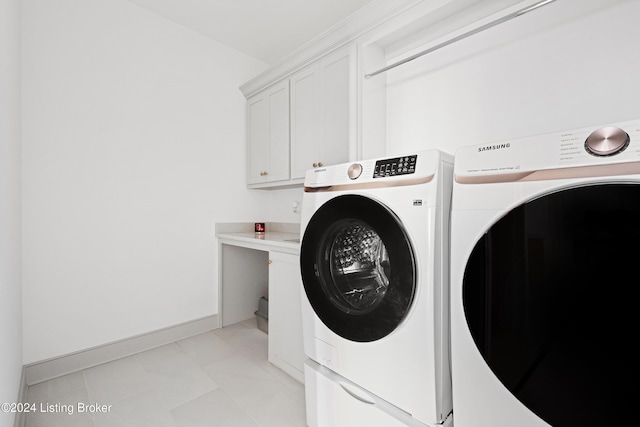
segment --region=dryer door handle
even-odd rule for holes
[[[369,404],[375,404],[376,402],[374,398],[373,398],[362,390],[351,385],[347,383],[340,382],[338,383],[344,391],[356,399],[364,403]]]

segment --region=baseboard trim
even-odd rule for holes
[[[202,318],[136,336],[46,360],[26,365],[23,369],[23,380],[25,387],[31,385],[112,361],[202,333],[219,327],[218,314]]]

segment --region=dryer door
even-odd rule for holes
[[[325,325],[337,334],[351,341],[364,342],[377,340],[390,334],[404,319],[413,301],[416,285],[416,268],[413,249],[405,230],[397,216],[387,207],[369,198],[357,195],[344,195],[332,199],[317,210],[307,226],[302,240],[300,257],[302,278],[307,297],[315,312]]]
[[[489,367],[506,388],[523,404],[552,427],[599,425],[613,419],[617,425],[636,425],[638,362],[634,346],[638,330],[637,296],[640,237],[640,184],[601,184],[567,189],[540,197],[512,210],[498,221],[477,243],[468,261],[463,280],[463,302],[466,319],[476,345]]]

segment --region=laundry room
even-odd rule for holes
[[[566,322],[563,312],[578,317],[592,310],[561,310],[572,301],[597,304],[570,283],[561,294],[545,293],[551,272],[591,287],[624,274],[583,273],[617,247],[632,251],[629,241],[615,238],[600,218],[618,215],[623,222],[636,212],[633,204],[612,200],[634,200],[629,183],[640,179],[633,160],[640,143],[640,58],[637,54],[639,2],[635,0],[212,0],[0,0],[0,282],[0,426],[190,426],[194,425],[309,426],[394,425],[461,427],[569,427],[606,413],[587,410],[582,418],[545,410],[549,403],[534,386],[565,359],[580,357],[569,349],[549,350],[559,338],[546,328],[518,329],[524,323]],[[554,305],[531,304],[550,316],[490,311],[500,300],[519,304],[529,295],[556,300]],[[546,194],[602,182],[612,191],[577,192],[532,203]],[[497,258],[518,265],[517,249],[542,260],[502,273]],[[567,322],[577,348],[587,352],[587,327]],[[537,337],[514,354],[504,350],[517,331]],[[585,322],[601,341],[605,327],[632,320],[618,313],[605,323]],[[564,209],[570,204],[581,221],[572,226]],[[590,355],[575,367],[597,366],[601,358]],[[482,278],[482,290],[469,291],[473,273]],[[613,394],[602,398],[608,405],[629,397]],[[597,391],[583,401],[597,408]],[[607,380],[597,373],[593,383],[604,388]],[[576,368],[566,382],[587,375]],[[580,412],[580,396],[566,405]],[[483,302],[463,307],[463,297]],[[557,381],[558,390],[579,390]],[[530,218],[545,218],[546,230]],[[495,289],[484,283],[495,273]],[[503,359],[518,361],[506,367],[498,366]],[[577,275],[563,266],[574,261]],[[554,257],[570,251],[574,258]]]

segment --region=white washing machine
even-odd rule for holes
[[[562,427],[606,425],[636,425],[638,362],[633,346],[638,329],[636,292],[640,255],[640,119],[466,148],[456,151],[451,224],[451,320],[453,391],[456,427]]]
[[[453,159],[450,155],[434,150],[389,158],[377,159],[310,170],[306,175],[301,224],[302,236],[300,260],[304,290],[302,294],[303,335],[305,352],[312,360],[305,368],[309,426],[355,425],[351,421],[363,409],[366,414],[386,413],[383,406],[374,404],[381,401],[401,410],[413,423],[432,426],[450,423],[452,412],[448,312],[448,238]],[[330,420],[312,415],[330,410],[325,402],[334,402],[341,412]],[[372,416],[373,425],[391,425],[381,417]]]

